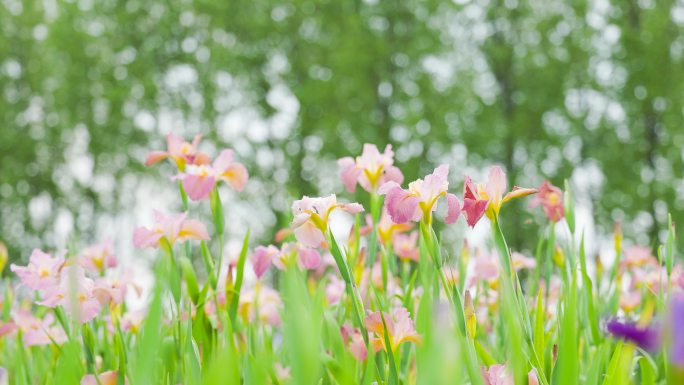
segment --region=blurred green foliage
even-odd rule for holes
[[[667,222],[667,212],[672,210],[675,221],[684,220],[683,170],[684,4],[680,1],[628,0],[567,1],[555,0],[434,0],[264,1],[53,0],[37,1],[1,0],[0,9],[0,236],[15,251],[54,243],[55,218],[64,210],[73,213],[75,232],[87,238],[93,232],[96,215],[131,208],[131,193],[143,177],[141,161],[148,150],[162,148],[161,133],[173,131],[190,135],[200,132],[218,146],[233,146],[256,180],[283,187],[250,190],[250,198],[265,201],[277,212],[276,222],[283,226],[287,221],[290,198],[342,190],[322,180],[333,174],[335,158],[359,153],[363,143],[393,144],[407,181],[425,174],[438,162],[450,162],[457,191],[463,174],[496,162],[506,167],[510,184],[531,185],[548,178],[558,185],[568,177],[584,195],[585,203],[609,229],[615,219],[625,222],[626,235],[651,244]],[[512,218],[523,214],[523,206],[506,213],[513,246],[533,230],[532,224]],[[32,219],[29,207],[38,196],[50,206],[42,220]]]

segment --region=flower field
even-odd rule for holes
[[[205,154],[199,135],[191,141],[169,134],[166,148],[150,152],[144,162],[152,173],[160,162],[170,162],[176,171],[166,179],[178,186],[177,212],[147,212],[150,221],[130,230],[130,242],[138,249],[151,249],[156,253],[151,291],[129,274],[110,240],[65,250],[42,250],[38,244],[24,264],[7,265],[0,297],[0,385],[63,384],[103,385],[194,384],[387,384],[560,385],[684,384],[684,270],[678,262],[674,223],[668,223],[666,243],[625,246],[619,223],[614,232],[615,261],[585,254],[584,230],[576,225],[572,191],[567,183],[562,189],[542,180],[537,187],[510,187],[503,169],[495,165],[483,181],[451,175],[463,185],[449,184],[449,165],[438,165],[432,173],[409,183],[395,162],[392,148],[365,144],[360,155],[338,159],[339,176],[346,191],[321,197],[304,196],[293,202],[290,226],[279,230],[271,244],[255,245],[246,227],[243,234],[226,234],[226,214],[234,202],[222,201],[219,189],[242,191],[249,182],[249,172],[230,149]],[[526,234],[526,252],[510,249],[500,225],[510,201],[522,201],[544,223],[542,234]],[[485,223],[491,230],[485,243],[474,247],[468,240],[472,228]],[[243,239],[240,255],[224,255],[224,242],[229,236]],[[444,242],[443,234],[458,231],[465,242]],[[7,252],[0,242],[0,269],[6,268]],[[331,230],[345,226],[345,238]],[[363,196],[358,203],[344,197]]]

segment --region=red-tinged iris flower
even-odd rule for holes
[[[444,221],[448,224],[454,223],[458,218],[461,212],[460,202],[455,195],[447,192],[449,165],[443,164],[436,168],[432,174],[428,175],[423,179],[419,179],[410,183],[407,189],[402,189],[398,183],[393,181],[388,182],[381,186],[377,193],[386,195],[385,204],[393,222],[401,224],[411,221],[417,222],[422,220],[429,223],[439,197],[446,196],[448,210]]]
[[[527,188],[522,188],[515,186],[510,192],[506,193],[507,186],[506,175],[500,167],[495,166],[490,169],[487,184],[477,184],[473,183],[470,177],[466,176],[464,183],[463,210],[469,226],[474,227],[481,217],[486,214],[491,221],[498,216],[502,205],[512,199],[522,197],[536,193],[537,189]]]
[[[548,181],[544,181],[538,189],[538,194],[530,202],[530,207],[533,208],[541,205],[548,219],[553,222],[557,222],[561,220],[565,217],[563,202],[563,193],[561,189],[553,185]]]
[[[409,312],[404,308],[397,308],[392,315],[385,313],[381,316],[380,312],[375,312],[369,315],[365,319],[365,323],[369,332],[374,334],[371,343],[375,352],[386,349],[385,342],[385,328],[383,324],[383,317],[387,328],[387,332],[389,339],[391,351],[395,352],[403,342],[408,342],[419,343],[421,339],[420,335],[416,331],[414,322],[410,317]]]
[[[169,158],[174,161],[178,169],[183,171],[188,164],[200,165],[209,163],[209,157],[198,150],[199,143],[201,139],[201,135],[197,135],[191,143],[185,141],[181,138],[173,134],[166,135],[167,143],[167,151],[155,151],[149,154],[145,162],[145,166],[150,166],[162,160]]]
[[[292,211],[294,218],[291,224],[296,238],[302,244],[309,247],[321,247],[326,244],[325,235],[328,230],[328,222],[330,214],[336,209],[340,209],[351,214],[355,214],[364,211],[363,206],[357,203],[338,203],[335,195],[331,194],[330,196],[313,198],[305,196],[301,199],[293,202]]]
[[[183,213],[170,216],[155,211],[155,226],[152,228],[139,227],[134,230],[133,241],[136,248],[144,248],[151,247],[155,248],[159,247],[160,241],[164,238],[171,246],[177,241],[181,242],[188,239],[205,240],[210,240],[205,225],[196,220],[187,219],[187,213]]]
[[[338,160],[338,164],[341,169],[341,178],[346,189],[350,192],[354,192],[356,188],[357,183],[365,190],[369,192],[374,192],[385,183],[391,181],[401,184],[404,178],[402,173],[397,167],[393,166],[393,153],[391,145],[387,145],[383,153],[380,153],[377,147],[372,144],[364,144],[362,155],[355,158],[349,157],[345,157]]]
[[[9,269],[17,275],[25,286],[33,290],[45,290],[53,287],[58,284],[60,272],[65,262],[64,255],[66,253],[63,252],[53,257],[49,254],[35,248],[30,255],[28,266],[19,266],[12,264]]]
[[[198,201],[207,199],[218,181],[223,181],[239,192],[243,190],[248,180],[249,175],[247,169],[240,163],[234,161],[234,155],[233,151],[229,149],[224,149],[211,165],[210,164],[188,165],[183,172],[178,177],[182,182],[183,188],[191,200]]]
[[[89,272],[102,275],[105,271],[105,269],[113,268],[117,266],[117,259],[113,249],[113,243],[111,239],[108,239],[103,242],[86,247],[82,252],[79,258],[79,263]]]

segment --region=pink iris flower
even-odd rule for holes
[[[62,268],[59,285],[46,290],[44,299],[37,304],[53,308],[57,306],[63,306],[67,313],[78,319],[82,323],[88,322],[97,316],[101,308],[101,304],[95,295],[95,285],[92,279],[86,277],[83,268],[77,265],[72,265]]]
[[[468,225],[473,227],[485,213],[491,221],[498,216],[502,205],[512,199],[522,197],[536,193],[537,189],[514,187],[510,192],[506,193],[507,186],[506,175],[500,167],[496,166],[490,169],[487,184],[477,184],[473,183],[470,177],[466,176],[464,184],[463,209]]]
[[[384,318],[392,351],[396,351],[403,342],[408,342],[419,343],[421,339],[420,335],[415,331],[415,323],[410,317],[409,312],[404,308],[397,308],[392,315],[385,313],[381,316],[380,312],[375,312],[369,315],[365,319],[365,323],[369,332],[374,334],[371,343],[375,352],[386,348],[384,336],[385,330],[382,320]]]
[[[298,241],[306,246],[313,247],[321,247],[325,245],[325,235],[328,230],[328,222],[330,214],[336,209],[340,209],[351,214],[355,214],[364,211],[363,206],[357,203],[338,203],[334,194],[324,197],[320,197],[312,198],[305,196],[300,200],[295,201],[292,206],[292,212],[294,216],[291,226]]]
[[[255,248],[254,252],[251,257],[252,267],[257,278],[261,278],[271,265],[272,261],[280,252],[280,251],[277,247],[273,245],[267,246],[259,246]]]
[[[137,334],[145,318],[146,314],[145,308],[138,310],[125,312],[121,318],[120,323],[122,330],[129,332],[135,333]],[[207,301],[207,303],[213,303],[213,301]]]
[[[548,219],[553,222],[557,222],[564,218],[565,214],[563,204],[563,193],[561,189],[553,185],[548,181],[544,181],[538,190],[538,193],[535,198],[530,201],[530,207],[533,208],[541,205]]]
[[[117,267],[117,259],[113,249],[113,243],[111,239],[108,239],[98,244],[92,245],[84,249],[79,259],[79,263],[88,271],[95,274],[104,274],[105,269]]]
[[[80,385],[117,385],[118,371],[107,371],[102,373],[96,376],[96,375],[89,374],[82,377]],[[124,383],[127,384],[128,382],[124,380]]]
[[[377,147],[373,144],[364,144],[362,155],[355,158],[349,157],[345,157],[338,160],[338,164],[341,169],[341,178],[346,188],[349,192],[354,192],[356,188],[357,183],[365,190],[369,192],[375,192],[377,188],[387,182],[392,181],[401,184],[404,178],[402,173],[397,167],[393,166],[393,155],[392,146],[388,144],[385,149],[384,153],[380,153]]]
[[[340,329],[344,343],[348,344],[349,350],[354,358],[358,361],[362,361],[366,360],[368,353],[365,342],[361,333],[359,329],[351,327],[347,322]]]
[[[408,231],[412,228],[412,224],[406,223],[399,224],[392,221],[391,217],[387,210],[387,206],[384,206],[380,218],[377,225],[378,239],[382,244],[385,244],[393,239],[396,234],[402,233]],[[369,221],[369,225],[372,230],[372,221]]]
[[[204,200],[208,198],[210,193],[218,181],[223,181],[239,192],[243,190],[248,180],[248,173],[244,165],[233,160],[234,155],[232,150],[224,149],[212,164],[188,165],[179,177],[182,181],[183,187],[189,198],[195,201]]]
[[[64,255],[66,253],[63,252],[54,257],[38,249],[34,249],[30,256],[28,266],[18,266],[14,264],[10,265],[10,270],[18,275],[24,285],[33,290],[45,290],[58,285],[59,274],[65,262]]]
[[[169,158],[174,161],[178,169],[182,171],[187,164],[205,164],[209,162],[209,157],[205,154],[197,150],[202,136],[197,134],[191,143],[185,141],[181,138],[173,134],[169,134],[166,136],[167,142],[167,151],[155,151],[149,154],[145,162],[145,166],[150,166],[162,160]]]
[[[536,259],[534,258],[528,257],[521,253],[517,252],[513,252],[511,255],[512,260],[513,268],[517,271],[524,269],[532,269],[536,267]]]
[[[39,346],[48,345],[53,343],[62,344],[67,341],[67,337],[62,327],[58,325],[52,313],[47,313],[42,320],[37,318],[31,313],[25,310],[18,310],[13,315],[14,321],[16,325],[23,333],[23,341],[26,346]]]
[[[325,292],[327,301],[329,305],[334,305],[339,303],[343,296],[346,288],[345,282],[341,279],[340,279],[335,275],[329,275],[329,282],[326,286]]]
[[[386,195],[385,204],[392,220],[396,223],[401,224],[410,221],[417,222],[421,220],[429,223],[431,219],[431,214],[435,209],[435,205],[440,197],[445,196],[447,201],[448,209],[445,219],[446,224],[454,223],[458,218],[461,212],[460,202],[454,194],[447,193],[448,185],[448,177],[449,165],[443,164],[436,168],[432,174],[428,175],[423,179],[419,179],[410,183],[408,189],[404,189],[396,182],[390,181],[381,186],[377,193]]]
[[[133,241],[136,248],[159,247],[160,240],[165,239],[171,246],[177,241],[181,242],[188,239],[205,240],[210,240],[205,226],[197,220],[187,219],[187,213],[183,213],[170,216],[155,211],[155,226],[152,228],[139,227],[134,230]]]
[[[245,289],[241,292],[239,300],[239,311],[246,323],[257,321],[261,323],[277,327],[281,325],[280,312],[284,304],[277,290],[258,284],[253,288]]]
[[[405,261],[414,260],[412,261],[419,262],[419,250],[417,245],[418,237],[418,231],[413,231],[412,233],[406,234],[399,233],[394,236],[393,241],[393,247],[394,251],[399,258]]]
[[[284,270],[290,263],[296,262],[301,269],[310,270],[315,270],[320,266],[322,258],[317,250],[300,244],[286,243],[279,249],[273,245],[256,247],[251,257],[252,266],[257,278],[261,278],[270,266],[272,264],[280,270]]]
[[[481,369],[486,385],[514,385],[514,380],[512,375],[504,365],[496,364],[489,367],[490,368],[482,367]],[[528,372],[528,385],[537,385],[539,384],[536,372],[534,368]]]
[[[639,246],[632,246],[625,249],[623,253],[623,258],[620,262],[620,266],[621,270],[627,269],[632,270],[639,267],[643,267],[648,265],[657,266],[659,265],[658,260],[653,256],[649,247]]]

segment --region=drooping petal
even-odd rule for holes
[[[307,221],[299,226],[294,228],[294,233],[297,240],[301,243],[307,246],[316,248],[317,247],[321,247],[326,244],[324,235],[318,227],[310,221]]]
[[[396,187],[387,192],[385,203],[388,212],[393,222],[400,224],[405,223],[411,220],[415,220],[420,217],[421,213],[419,206],[420,199],[406,190]]]
[[[157,246],[159,241],[163,236],[163,234],[159,232],[155,232],[143,227],[139,227],[134,230],[133,239],[134,246],[137,248],[142,248],[153,247]]]
[[[359,213],[364,211],[364,209],[362,205],[358,203],[349,203],[347,204],[341,204],[340,203],[339,208],[345,211],[350,214],[354,214]]]
[[[382,184],[386,183],[391,181],[399,184],[403,183],[404,179],[403,174],[400,169],[395,166],[386,166],[384,170],[384,174],[381,179]]]
[[[502,200],[502,203],[506,203],[508,201],[512,199],[518,198],[530,195],[535,194],[539,191],[538,190],[534,188],[523,188],[516,186],[514,186],[512,190],[507,194],[506,194]]]
[[[178,234],[178,240],[194,239],[197,240],[210,240],[207,230],[204,224],[197,220],[190,219],[184,221],[180,230]]]
[[[473,228],[484,214],[490,201],[486,200],[479,200],[475,199],[465,198],[463,204],[462,210],[469,226]]]
[[[461,208],[459,200],[454,194],[448,193],[446,197],[448,207],[447,214],[445,218],[445,223],[450,224],[455,223],[461,213]]]
[[[190,199],[194,201],[199,201],[207,199],[215,185],[215,178],[210,175],[205,176],[201,175],[187,174],[183,176],[182,183],[184,189]]]
[[[247,169],[242,164],[238,163],[234,163],[224,171],[224,172],[220,174],[220,178],[225,181],[234,189],[239,192],[243,191],[244,188],[247,183],[249,176]]]
[[[169,154],[167,152],[163,151],[154,151],[148,155],[145,161],[145,166],[150,166],[158,162],[167,158],[168,158]]]

